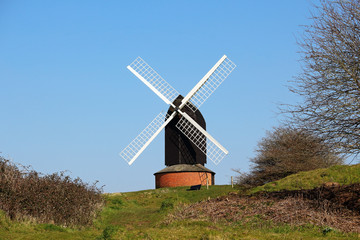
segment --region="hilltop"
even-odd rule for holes
[[[274,191],[289,190],[314,189],[313,188],[319,187],[324,184],[329,184],[333,183],[336,185],[347,185],[356,183],[360,183],[360,163],[355,165],[338,165],[327,168],[312,170],[313,171],[300,172],[286,177],[277,181],[271,182],[259,187],[254,188],[250,190],[250,193],[254,193],[262,191],[270,192]]]

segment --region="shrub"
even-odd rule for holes
[[[19,166],[0,156],[0,208],[12,219],[31,219],[41,223],[52,223],[65,226],[86,225],[90,225],[104,203],[101,195],[102,189],[97,188],[95,182],[92,186],[83,182],[80,178],[72,179],[63,172],[43,175],[27,167]]]
[[[313,135],[305,130],[289,127],[278,127],[272,132],[268,132],[266,137],[259,142],[256,151],[258,154],[250,160],[253,164],[250,173],[243,173],[238,170],[236,170],[239,174],[237,181],[240,185],[250,187],[262,185],[274,181],[278,180],[292,174],[302,171],[307,171],[319,168],[324,168],[343,163],[344,159],[333,151],[329,145],[322,139]]]

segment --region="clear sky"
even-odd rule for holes
[[[125,67],[139,55],[180,93],[186,95],[224,53],[238,66],[233,72],[200,109],[207,123],[207,131],[231,153],[218,166],[209,161],[206,166],[215,172],[216,184],[229,184],[234,169],[248,170],[257,144],[273,126],[277,126],[281,117],[277,113],[278,103],[293,103],[299,99],[288,91],[286,85],[300,70],[298,47],[295,40],[302,32],[301,25],[308,24],[313,1],[307,0],[212,1],[208,0],[136,1],[36,1],[1,0],[0,5],[0,147],[1,155],[23,165],[31,165],[34,169],[43,173],[50,173],[68,170],[71,177],[79,177],[90,183],[100,180],[98,186],[105,185],[104,192],[123,192],[154,188],[155,182],[153,174],[164,167],[164,131],[159,135],[131,167],[118,155],[149,123],[161,111],[166,111],[168,106]]]

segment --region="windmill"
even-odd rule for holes
[[[169,105],[169,109],[167,113],[162,112],[156,116],[154,120],[119,154],[130,166],[165,127],[165,165],[168,167],[154,174],[156,178],[156,187],[187,186],[185,185],[207,184],[211,178],[210,184],[214,184],[214,172],[204,167],[207,157],[217,165],[229,152],[206,131],[204,118],[198,109],[205,101],[219,86],[228,76],[236,66],[225,54],[194,87],[184,98],[140,57],[136,58],[127,68],[165,102]]]

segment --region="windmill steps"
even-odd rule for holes
[[[155,178],[155,182],[156,188],[173,187],[185,186],[202,185],[214,185],[215,183],[214,172],[200,164],[178,164],[169,166],[155,173],[154,172]]]

